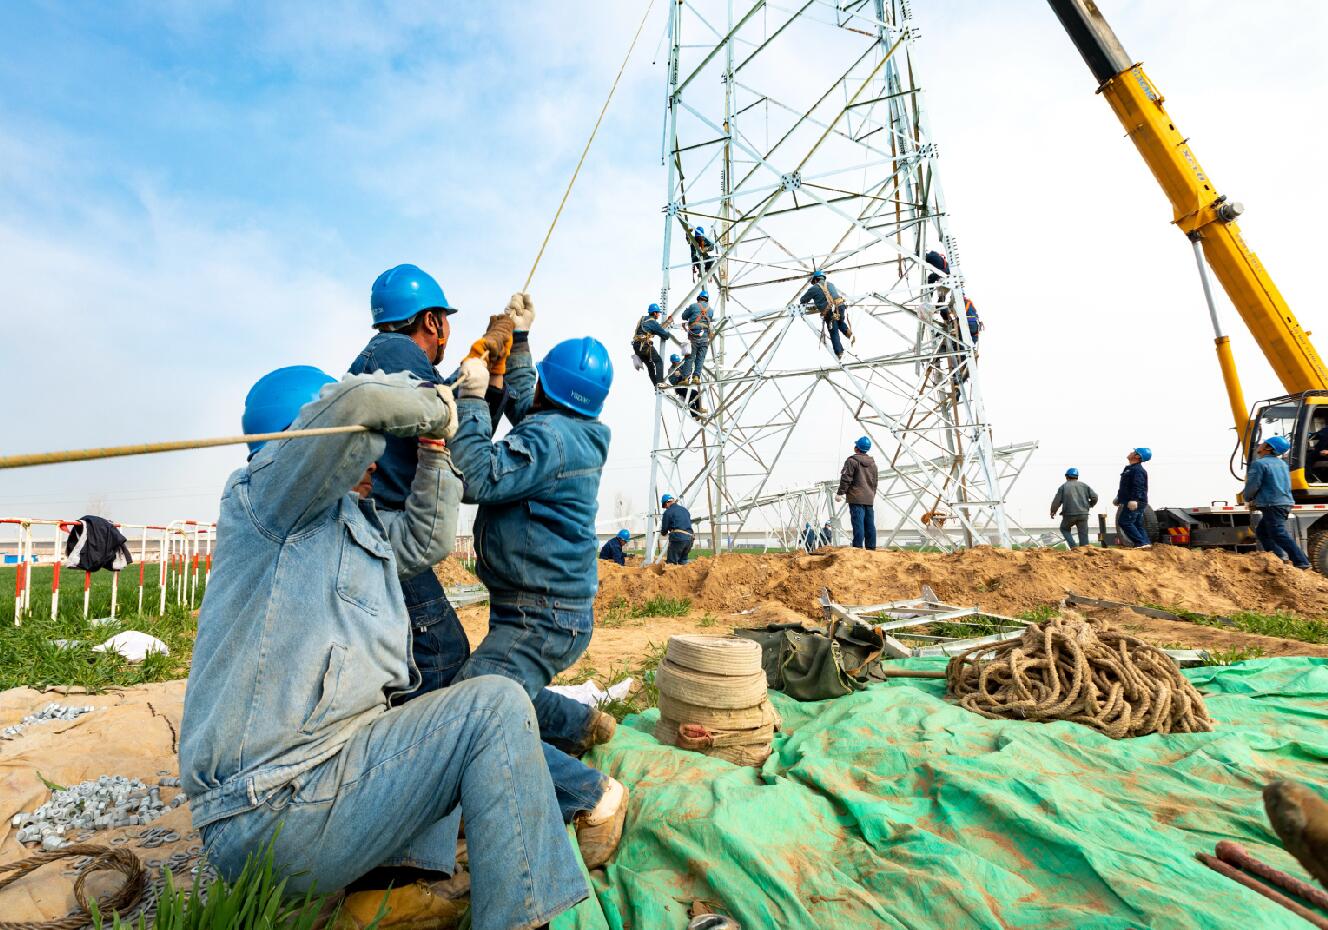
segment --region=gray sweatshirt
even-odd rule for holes
[[[1099,498],[1095,491],[1082,480],[1075,479],[1065,481],[1056,493],[1051,506],[1051,515],[1055,516],[1058,509],[1063,509],[1065,516],[1074,516],[1087,515],[1098,502]]]

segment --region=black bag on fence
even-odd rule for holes
[[[117,572],[132,562],[126,539],[110,521],[93,515],[85,515],[71,530],[66,541],[66,557],[63,567],[91,572],[103,569]]]

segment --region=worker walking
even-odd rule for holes
[[[663,348],[664,340],[672,340],[681,347],[682,343],[659,322],[663,310],[657,303],[651,303],[647,313],[640,318],[633,336],[632,343],[634,353],[643,363],[654,386],[658,388],[668,387],[664,374],[662,357],[655,345],[655,338],[661,339],[659,348]]]
[[[672,495],[667,493],[661,496],[661,505],[663,512],[661,523],[661,532],[667,540],[666,564],[687,564],[688,556],[694,541],[692,519],[689,511]]]
[[[691,232],[688,237],[695,280],[710,272],[716,261],[714,242],[707,236],[702,226],[696,226]]]
[[[708,292],[702,289],[695,300],[681,315],[691,348],[691,352],[687,357],[686,380],[692,384],[699,384],[702,373],[703,365],[710,344],[713,328]]]
[[[593,600],[598,587],[594,528],[600,480],[609,445],[610,431],[598,418],[612,383],[613,369],[604,345],[589,337],[564,340],[549,351],[537,367],[532,365],[528,338],[535,311],[528,295],[515,294],[508,306],[516,327],[506,375],[513,427],[502,440],[492,440],[493,426],[484,399],[489,372],[480,359],[464,360],[458,390],[458,429],[449,446],[465,482],[464,502],[478,505],[474,526],[477,574],[490,593],[489,631],[457,674],[458,682],[496,673],[520,682],[533,700],[549,768],[565,820],[575,824],[583,859],[590,869],[606,862],[617,846],[628,807],[625,786],[567,755],[609,740],[614,730],[613,717],[546,690],[554,677],[572,665],[587,649],[593,630]]]
[[[620,529],[618,533],[608,539],[599,550],[599,559],[614,562],[620,566],[625,565],[624,545],[630,540],[632,534],[626,529]]]
[[[447,841],[438,828],[458,804],[466,807],[471,904],[475,928],[540,926],[589,894],[552,793],[528,696],[509,680],[490,676],[435,690],[399,707],[393,699],[419,684],[406,633],[411,621],[398,583],[431,569],[454,545],[462,483],[450,460],[447,443],[457,423],[450,389],[416,381],[405,373],[350,375],[338,382],[314,368],[278,369],[256,383],[246,399],[243,427],[247,433],[359,425],[369,431],[250,445],[250,462],[229,477],[220,503],[218,548],[198,623],[180,732],[179,763],[193,824],[201,833],[209,862],[233,882],[254,852],[269,843],[287,893],[333,892],[355,882],[362,887],[342,904],[342,920],[366,927],[386,904],[381,930],[452,925],[466,905],[419,871],[454,871],[455,828]],[[417,441],[412,480],[403,509],[381,511],[368,497],[375,462],[383,459],[388,435]],[[406,862],[416,868],[413,878],[377,880],[379,866]]]
[[[873,457],[868,454],[872,446],[871,438],[862,435],[854,444],[854,452],[846,460],[842,469],[836,497],[848,501],[853,536],[852,547],[874,550],[877,542],[874,515],[874,504],[878,482],[878,469]]]
[[[837,359],[842,357],[844,350],[840,335],[852,337],[846,318],[847,302],[832,283],[828,281],[824,272],[818,269],[814,271],[809,288],[800,298],[800,305],[813,304],[821,316],[824,329],[828,331],[833,351]]]
[[[1310,567],[1309,559],[1286,527],[1288,516],[1293,503],[1289,466],[1282,457],[1290,450],[1290,442],[1281,436],[1274,436],[1258,445],[1255,459],[1249,463],[1243,497],[1250,510],[1258,510],[1261,516],[1255,527],[1256,537],[1262,549],[1292,563],[1295,567],[1305,569]]]
[[[1090,486],[1080,480],[1078,468],[1070,467],[1065,473],[1065,480],[1056,493],[1051,505],[1050,516],[1054,518],[1059,509],[1062,513],[1060,531],[1070,549],[1089,545],[1088,528],[1088,518],[1092,509],[1099,501],[1098,495]],[[1071,533],[1072,528],[1077,531],[1078,539],[1077,544]]]
[[[1123,535],[1133,546],[1144,549],[1151,548],[1151,542],[1144,528],[1144,513],[1148,503],[1148,475],[1142,463],[1150,461],[1153,454],[1148,447],[1138,447],[1130,452],[1127,457],[1128,464],[1121,474],[1117,495],[1112,505],[1123,508],[1118,512],[1118,536]]]

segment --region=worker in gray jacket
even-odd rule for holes
[[[1079,470],[1072,466],[1065,473],[1065,481],[1058,490],[1051,505],[1050,516],[1055,517],[1059,509],[1062,514],[1060,531],[1070,549],[1089,545],[1088,528],[1088,517],[1092,508],[1099,500],[1097,493],[1088,485],[1079,479]],[[1078,538],[1077,544],[1071,533],[1071,529],[1076,529]]]

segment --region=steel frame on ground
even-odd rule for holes
[[[996,456],[982,398],[976,347],[965,323],[965,291],[913,58],[917,34],[907,0],[809,1],[790,4],[745,0],[678,0],[670,5],[663,159],[668,173],[660,301],[673,325],[703,287],[710,292],[715,332],[699,388],[705,415],[697,417],[675,389],[657,393],[650,476],[647,557],[659,554],[657,501],[666,490],[687,504],[717,552],[725,538],[752,524],[776,525],[786,500],[804,493],[809,460],[836,474],[850,435],[870,435],[881,476],[876,520],[886,540],[905,532],[931,537],[943,548],[980,541],[1013,542],[1003,499],[1028,454]],[[814,269],[823,269],[848,300],[854,347],[836,361],[820,318],[797,303]],[[705,225],[715,246],[713,266],[694,265],[687,237],[695,225]],[[932,250],[948,257],[948,274],[925,263]],[[816,456],[789,455],[794,445]]]

